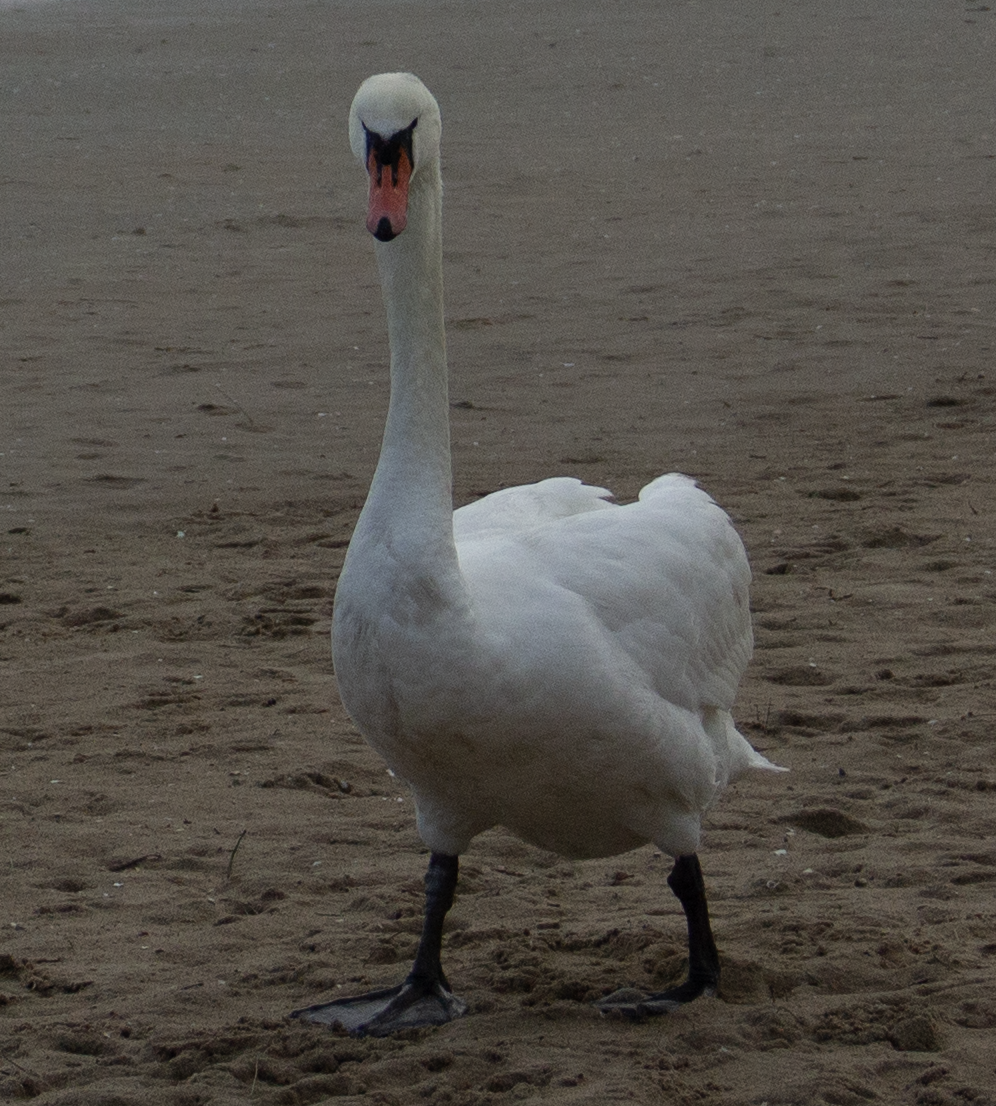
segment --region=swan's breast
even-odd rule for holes
[[[698,819],[727,780],[748,765],[727,711],[751,646],[745,587],[749,574],[742,548],[725,515],[689,482],[674,482],[679,514],[656,503],[592,511],[503,536],[491,530],[459,542],[459,579],[383,563],[361,573],[345,572],[336,597],[334,653],[342,700],[366,738],[416,792],[423,838],[434,848],[464,847],[475,833],[499,822],[536,844],[573,856],[609,855],[646,840],[686,852],[697,844]]]

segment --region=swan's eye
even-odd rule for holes
[[[399,166],[403,154],[407,156],[409,166],[414,166],[413,145],[413,133],[419,119],[415,118],[410,125],[386,138],[364,126],[364,131],[366,138],[366,163],[371,174],[376,173],[376,184],[381,185],[384,167],[391,168],[392,185],[397,185]]]

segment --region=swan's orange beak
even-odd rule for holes
[[[379,161],[377,149],[371,149],[368,154],[369,192],[369,203],[366,227],[379,241],[388,242],[404,231],[407,223],[408,193],[412,167],[407,151],[401,148],[394,164]]]

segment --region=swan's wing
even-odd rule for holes
[[[555,634],[560,594],[581,597],[608,646],[632,678],[636,667],[643,681],[667,701],[700,715],[712,709],[729,711],[752,650],[749,596],[750,571],[744,548],[727,515],[690,478],[671,473],[652,482],[642,491],[638,502],[619,507],[597,500],[605,508],[555,517],[532,527],[523,525],[516,532],[472,531],[457,542],[461,559],[480,596],[488,594],[490,566],[502,564],[501,578],[515,577],[544,585],[523,617],[530,619],[532,634]]]
[[[666,700],[697,712],[710,708],[730,711],[753,648],[749,603],[750,568],[742,542],[725,512],[688,477],[669,473],[644,488],[638,502],[618,509],[616,526],[593,527],[581,545],[597,547],[600,556],[582,553],[561,566],[559,580],[586,597],[604,625]]]
[[[616,506],[606,501],[612,497],[608,490],[584,484],[576,478],[561,477],[547,479],[535,484],[507,488],[490,494],[455,511],[453,516],[454,536],[456,541],[516,534],[560,519]]]

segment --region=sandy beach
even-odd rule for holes
[[[996,11],[978,3],[766,1],[722,8],[699,1],[422,2],[15,0],[0,7],[2,262],[0,266],[0,1101],[42,1106],[603,1103],[979,1105],[996,1102],[996,605],[996,367]],[[448,976],[471,1014],[442,1028],[360,1041],[287,1019],[292,1008],[398,981],[419,934],[425,861],[410,797],[354,729],[338,700],[328,638],[337,575],[377,458],[388,392],[386,324],[364,214],[365,182],[345,139],[348,103],[366,75],[395,68],[418,72],[439,99],[444,118],[445,256],[456,503],[550,475],[577,476],[626,500],[670,469],[692,474],[733,517],[752,559],[756,650],[735,710],[742,732],[788,774],[743,777],[709,814],[701,856],[723,968],[722,992],[643,1025],[603,1018],[591,1002],[621,985],[660,989],[683,973],[684,919],[664,880],[671,861],[650,846],[606,861],[570,862],[491,830],[466,855],[444,945]]]

